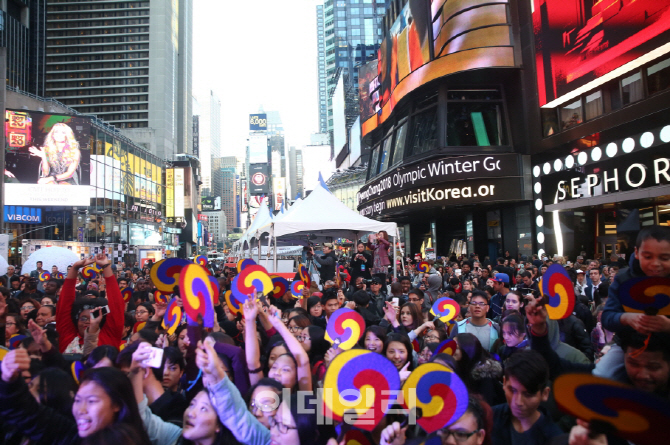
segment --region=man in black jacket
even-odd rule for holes
[[[319,272],[322,284],[329,280],[334,280],[337,263],[337,258],[333,251],[333,243],[323,243],[323,251],[324,255],[319,256],[315,255],[313,247],[310,247],[310,252],[314,259],[314,261],[320,265]]]

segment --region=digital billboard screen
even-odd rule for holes
[[[533,27],[535,35],[536,64],[540,106],[545,105],[581,87],[668,42],[670,26],[670,0],[603,1],[583,0],[533,0]]]
[[[202,211],[221,211],[221,197],[216,197],[202,197],[201,199]]]
[[[249,138],[249,161],[251,164],[258,163],[268,163],[268,142],[267,135],[263,134],[252,134]]]
[[[14,110],[7,110],[5,126],[6,145],[5,170],[5,204],[12,205],[56,206],[90,206],[90,120],[85,117],[49,114],[38,112]]]
[[[248,128],[252,131],[262,131],[267,130],[267,114],[253,114],[249,116],[249,121],[250,127]]]
[[[249,168],[249,174],[250,178],[249,183],[249,190],[251,195],[260,195],[269,193],[269,181],[270,181],[268,168],[267,164],[251,164]]]
[[[510,37],[510,20],[505,2],[496,2],[465,0],[432,0],[429,6],[426,0],[409,0],[400,11],[396,19],[386,31],[378,52],[377,75],[372,71],[374,65],[367,64],[359,72],[359,103],[362,121],[361,132],[363,137],[377,128],[390,117],[396,105],[407,95],[417,88],[439,78],[458,72],[484,68],[517,66],[514,55],[514,47]]]

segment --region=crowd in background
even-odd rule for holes
[[[248,301],[238,310],[227,305],[223,296],[238,272],[235,267],[211,263],[207,266],[218,281],[221,293],[215,301],[215,324],[210,330],[185,322],[170,334],[162,325],[168,304],[157,298],[149,267],[111,263],[105,254],[76,261],[61,279],[38,280],[43,264],[19,277],[13,269],[0,279],[0,321],[8,351],[3,359],[0,386],[0,444],[50,443],[59,444],[314,444],[337,444],[338,428],[319,421],[316,410],[299,409],[314,406],[328,368],[342,350],[326,341],[325,329],[332,314],[344,306],[360,312],[366,328],[357,346],[389,358],[403,381],[422,363],[437,362],[453,370],[467,386],[470,396],[465,415],[439,432],[442,443],[472,445],[493,444],[580,444],[627,443],[610,431],[603,434],[560,412],[552,401],[551,381],[567,372],[586,372],[621,382],[668,401],[670,373],[670,320],[664,316],[625,312],[617,295],[622,284],[632,278],[646,276],[670,277],[670,227],[652,226],[641,231],[629,262],[613,256],[607,262],[585,258],[546,257],[481,259],[476,255],[425,261],[426,272],[417,271],[418,261],[407,260],[397,281],[391,278],[388,237],[382,232],[355,246],[346,258],[336,257],[333,244],[323,244],[321,254],[308,249],[320,275],[298,300],[289,293]],[[538,282],[554,262],[562,265],[571,277],[577,300],[569,318],[548,320]],[[402,416],[388,414],[368,436],[371,443],[400,445],[425,438],[419,426],[406,424]],[[442,323],[429,312],[434,302],[445,295],[458,302],[461,311],[452,322]],[[96,279],[84,280],[80,270],[94,263],[103,271]],[[441,352],[437,348],[451,337],[456,344],[452,355]],[[153,348],[163,349],[161,363],[151,367]]]

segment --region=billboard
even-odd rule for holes
[[[91,194],[90,187],[90,120],[84,117],[48,114],[40,112],[7,110],[5,126],[6,145],[5,172],[5,205],[57,206],[89,206]]]
[[[183,219],[185,216],[185,193],[184,186],[185,182],[184,169],[180,168],[174,168],[174,216],[176,220]]]
[[[274,207],[274,210],[281,210],[281,206],[283,205],[285,199],[286,193],[286,178],[282,177],[274,177],[273,180]]]
[[[270,178],[267,164],[251,164],[249,168],[249,174],[250,178],[249,182],[250,194],[253,195],[260,195],[269,193],[269,184]]]
[[[201,199],[202,211],[217,211],[221,210],[221,197],[202,197]]]
[[[468,0],[432,0],[429,8],[425,0],[410,0],[405,5],[382,41],[378,54],[376,78],[370,78],[372,66],[363,68],[359,92],[359,103],[362,113],[362,136],[367,135],[388,119],[396,105],[410,92],[431,81],[458,72],[482,68],[515,66],[514,51],[510,37],[510,20],[507,13],[507,5],[502,2],[498,3]]]
[[[581,0],[533,0],[533,27],[535,35],[536,65],[540,106],[545,105],[648,53],[654,49],[668,42],[670,26],[670,0],[605,1]]]
[[[339,153],[346,143],[347,132],[345,115],[346,113],[345,94],[344,87],[344,76],[340,75],[333,94],[332,97],[333,133],[333,145],[335,154]]]
[[[267,130],[267,114],[251,114],[249,117],[249,127],[250,131],[263,131]]]
[[[248,197],[247,188],[247,181],[242,179],[241,184],[241,189],[240,193],[242,197],[241,212],[247,212],[248,210],[248,202],[247,195]]]
[[[260,163],[268,163],[268,144],[267,135],[263,134],[252,134],[249,138],[249,164]]]
[[[42,224],[42,212],[41,208],[27,207],[9,205],[4,207],[4,222],[9,223],[34,224]]]

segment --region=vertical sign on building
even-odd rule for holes
[[[281,206],[283,205],[285,197],[286,183],[286,179],[283,177],[274,177],[273,180],[274,207],[274,210],[281,210]]]
[[[248,210],[247,189],[247,181],[242,179],[241,183],[241,187],[240,194],[242,199],[241,200],[242,204],[241,205],[241,211],[243,212],[247,212]]]
[[[199,157],[199,116],[195,115],[197,116],[193,116],[193,155],[197,157]]]
[[[184,174],[184,169],[178,168],[174,170],[174,208],[175,218],[183,219],[185,216],[185,206],[184,185],[185,181]]]
[[[175,217],[174,200],[174,192],[175,194],[174,185],[174,169],[166,169],[166,218],[173,218],[167,220],[173,223]]]

